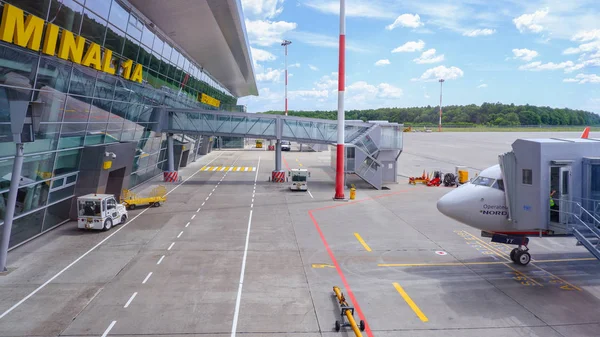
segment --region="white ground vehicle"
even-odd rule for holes
[[[288,174],[291,176],[292,185],[291,183],[290,188],[292,190],[300,190],[305,191],[308,189],[307,184],[308,177],[310,177],[310,172],[306,169],[291,169]]]
[[[87,229],[109,230],[113,226],[124,223],[126,222],[128,215],[127,211],[124,205],[118,204],[113,194],[89,194],[84,196],[78,197],[77,201],[78,209],[78,228]]]
[[[282,142],[281,140],[281,150],[284,151],[290,151],[291,149],[291,143],[292,142],[283,140]]]

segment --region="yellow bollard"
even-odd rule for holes
[[[354,185],[355,184],[352,184],[350,190],[350,200],[354,200],[356,196],[356,189]]]

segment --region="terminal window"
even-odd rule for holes
[[[523,176],[523,184],[532,185],[532,170],[530,169],[524,169],[522,170]]]

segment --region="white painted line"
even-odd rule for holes
[[[251,208],[253,208],[253,204],[251,204]]]
[[[137,294],[137,292],[134,292],[133,294],[127,302],[124,307],[125,308],[127,308],[136,296]]]
[[[205,202],[203,202],[201,206],[204,206],[205,204]]]
[[[119,226],[114,232],[105,238],[80,256],[68,265],[45,282],[22,299],[10,308],[5,311],[0,315],[0,319],[4,318],[8,314],[18,307],[23,303],[34,295],[78,262],[105,242],[116,234],[148,210],[151,208],[146,208],[137,215],[124,224]],[[191,175],[168,192],[164,195],[168,195],[197,174],[201,170],[198,170]],[[205,165],[208,165],[220,157],[224,153],[221,153]]]
[[[216,188],[217,187],[213,188],[212,192],[214,192]]]
[[[192,215],[191,219],[193,220],[195,218],[196,214]]]
[[[252,198],[252,204],[254,202],[254,198]]]
[[[177,238],[180,238],[183,233],[183,231],[182,231],[178,234]]]
[[[198,208],[196,212],[200,212],[201,208]]]
[[[228,171],[232,171],[233,170],[233,166],[231,167],[230,167]]]
[[[213,194],[211,193],[213,192],[209,193],[209,197]]]
[[[151,276],[152,274],[152,272],[150,272],[143,281],[142,284],[145,284]]]
[[[112,321],[108,328],[105,331],[102,336],[102,337],[106,337],[111,330],[113,328],[117,321]]]
[[[209,198],[210,197],[206,197],[205,201],[207,201]]]
[[[165,255],[162,255],[164,256],[160,256],[162,257],[158,260],[157,265],[159,265],[165,257]]]
[[[168,248],[168,250],[171,250],[175,243],[174,241],[172,244],[171,242],[171,244]]]
[[[309,194],[311,198],[314,198],[310,191],[308,191],[308,195]]]
[[[255,185],[256,185],[258,174],[260,165],[260,161],[261,157],[259,155],[258,161],[256,173],[255,178],[255,182],[254,180]]]
[[[239,286],[237,295],[232,328],[231,336],[234,337],[236,334],[238,320],[239,316],[239,312],[243,285],[245,271],[247,255],[249,243],[249,239],[250,235],[253,211],[250,210],[247,233],[245,244],[245,248],[244,251],[240,276]]]
[[[190,222],[188,222],[185,227],[187,228],[190,224]]]
[[[244,171],[243,169],[244,172],[248,171],[249,167],[244,167]]]

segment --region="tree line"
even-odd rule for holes
[[[474,104],[466,105],[451,105],[442,107],[442,123],[463,126],[483,125],[488,126],[551,125],[600,125],[600,115],[587,111],[564,108],[553,108],[541,106],[494,103],[484,103],[480,106]],[[362,110],[350,110],[345,112],[346,120],[386,120],[390,122],[403,123],[407,125],[437,125],[439,118],[439,106],[426,106],[424,107],[394,108],[385,108]],[[288,115],[294,116],[336,120],[338,111],[317,111],[288,111]],[[266,111],[265,114],[283,114],[283,111]]]

